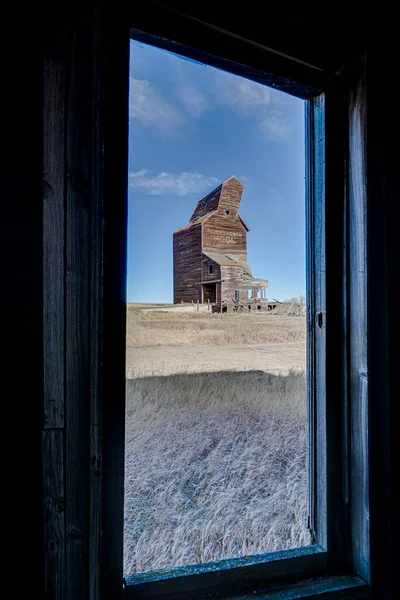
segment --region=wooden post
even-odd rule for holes
[[[207,301],[208,305],[208,312],[210,312],[210,301],[209,297]]]
[[[197,313],[199,310],[199,301],[197,298]]]

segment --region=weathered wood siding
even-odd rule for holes
[[[174,287],[174,303],[197,301],[201,301],[201,284],[200,286],[202,271],[201,238],[201,225],[196,225],[190,228],[180,231],[174,233],[173,240]]]
[[[217,212],[203,223],[203,249],[212,251],[213,250],[222,251],[225,253],[240,253],[246,260],[247,247],[246,230],[243,224],[237,215],[227,215]]]
[[[222,187],[219,205],[218,212],[224,215],[226,210],[230,211],[230,216],[233,216],[237,214],[239,209],[244,187],[238,180],[235,176],[230,178],[224,182]]]
[[[350,306],[349,315],[350,334],[349,345],[349,372],[351,396],[350,417],[350,431],[351,447],[359,450],[353,454],[350,490],[354,502],[350,506],[351,521],[353,530],[357,534],[353,542],[352,555],[357,572],[368,582],[370,578],[370,533],[369,510],[369,476],[368,461],[369,433],[368,412],[369,408],[368,321],[367,295],[368,289],[367,230],[368,224],[367,181],[365,176],[367,160],[366,145],[366,114],[367,110],[365,68],[361,61],[359,72],[350,94],[349,117],[349,224],[350,232],[349,255],[349,278],[350,282],[349,299]]]
[[[42,82],[43,106],[43,314],[43,397],[41,421],[42,455],[44,593],[38,596],[57,600],[115,598],[122,596],[122,555],[123,515],[123,488],[115,483],[123,481],[123,427],[120,437],[115,431],[116,413],[124,423],[125,358],[126,200],[128,125],[128,30],[108,21],[101,9],[82,7],[74,17],[60,12],[50,18],[43,44]],[[104,88],[114,90],[105,100]]]
[[[234,175],[204,198],[199,201],[190,220],[190,224],[201,218],[201,223],[175,233],[173,242],[174,264],[174,302],[204,301],[201,282],[221,280],[221,267],[219,263],[201,255],[203,250],[215,251],[225,254],[234,254],[243,261],[247,261],[247,228],[238,215],[242,195],[244,187]],[[239,287],[244,288],[241,279],[244,275],[243,269],[232,267],[226,272],[229,282],[226,291],[222,283],[222,298],[229,299],[232,292]],[[217,301],[221,300],[221,285],[217,284]],[[213,264],[213,273],[209,273],[209,265]]]
[[[219,281],[221,278],[221,268],[219,264],[211,259],[207,257],[202,257],[202,276],[201,281],[205,283],[213,281]],[[212,265],[212,273],[209,272],[210,265]]]
[[[236,266],[229,267],[227,266],[221,266],[222,292],[222,300],[230,301],[235,298],[235,290],[239,290],[239,301],[245,303],[248,298],[248,289],[250,289],[248,281],[248,276],[242,267]]]

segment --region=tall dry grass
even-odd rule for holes
[[[305,341],[306,331],[306,321],[304,316],[291,316],[265,313],[253,314],[244,313],[232,314],[193,313],[153,312],[145,312],[132,305],[128,305],[127,316],[127,346],[132,347],[195,346],[252,345],[295,342]]]
[[[125,537],[124,564],[125,572],[132,573],[272,551],[309,544],[309,538],[306,527],[306,427],[304,374],[293,372],[287,376],[278,376],[253,370],[253,372],[190,374],[127,380],[125,515]]]

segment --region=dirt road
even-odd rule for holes
[[[236,371],[251,370],[261,370],[274,373],[282,373],[292,369],[305,369],[305,342],[300,342],[245,346],[184,347],[161,347],[127,348],[126,377],[131,378],[155,375],[167,375],[178,373],[210,372],[232,370]]]

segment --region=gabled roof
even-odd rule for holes
[[[189,221],[188,225],[177,229],[176,231],[180,231],[188,229],[204,222],[218,210],[221,197],[221,193],[225,184],[233,179],[243,188],[243,186],[236,176],[232,175],[206,196],[199,201]],[[248,227],[241,217],[238,214],[239,219],[247,231],[249,231]]]
[[[215,211],[213,211],[208,214],[197,219],[196,221],[190,222],[189,223],[187,226],[183,227],[177,229],[175,233],[181,231],[188,229],[192,227],[200,224],[206,221]]]
[[[210,193],[199,201],[190,219],[189,224],[192,224],[200,218],[211,214],[216,211],[218,207],[222,189],[223,183],[222,183]]]

